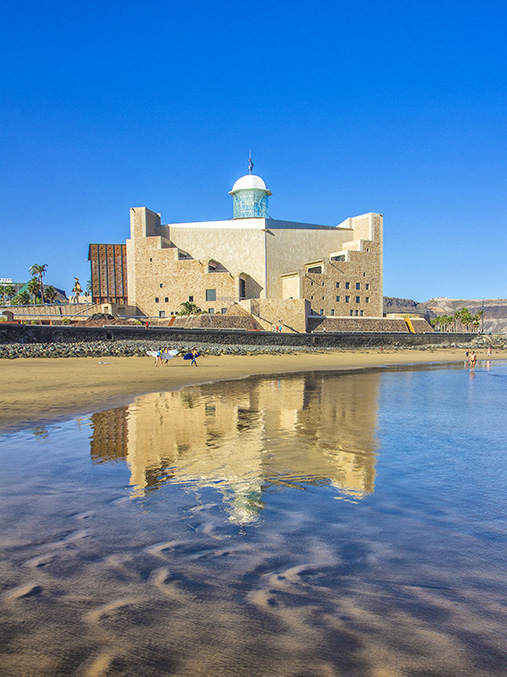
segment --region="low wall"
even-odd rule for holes
[[[89,327],[67,326],[0,325],[0,344],[19,343],[31,344],[44,343],[70,343],[100,341],[149,340],[165,345],[173,341],[183,341],[189,343],[207,342],[222,345],[282,346],[319,348],[406,347],[445,345],[470,342],[478,336],[473,333],[454,334],[450,333],[437,333],[419,334],[364,332],[301,334],[254,331],[206,329],[190,329],[159,327],[135,327],[119,326]]]

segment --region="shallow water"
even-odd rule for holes
[[[507,364],[480,363],[474,376],[459,365],[343,374],[317,372],[279,378],[255,378],[139,397],[133,404],[62,424],[0,436],[0,517],[1,521],[0,674],[5,675],[371,675],[375,677],[505,674],[507,500],[505,490]]]

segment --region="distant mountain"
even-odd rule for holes
[[[392,297],[384,297],[384,313],[411,313],[423,315],[429,320],[439,315],[452,315],[458,310],[467,307],[473,316],[484,308],[484,320],[483,327],[485,333],[500,334],[507,334],[507,299],[450,299],[445,297],[433,298],[422,303],[407,299]]]

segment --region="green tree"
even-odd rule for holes
[[[47,269],[47,264],[34,264],[29,268],[29,273],[33,278],[38,277],[39,280],[40,290],[42,302],[44,302],[44,292],[43,277],[46,273]]]
[[[13,297],[11,301],[11,305],[28,305],[30,301],[30,297],[28,292],[26,291],[22,291]]]
[[[180,310],[178,313],[179,316],[191,315],[195,314],[199,314],[203,311],[196,305],[197,304],[187,301],[180,304]]]
[[[51,303],[56,297],[58,292],[56,290],[53,286],[49,285],[45,287],[45,298]]]
[[[27,287],[33,303],[35,304],[35,300],[37,296],[40,291],[40,285],[38,280],[34,278],[32,278],[28,283]]]
[[[0,285],[0,300],[3,304],[4,303],[6,295],[5,291],[5,287]]]
[[[92,289],[92,280],[88,280],[86,284],[85,291],[87,295],[91,295]]]
[[[16,291],[15,287],[10,284],[4,287],[4,294],[8,301],[9,300],[15,295]]]

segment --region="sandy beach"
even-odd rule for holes
[[[258,374],[278,374],[314,370],[341,370],[464,360],[463,350],[435,349],[421,350],[388,350],[342,351],[299,355],[201,356],[197,369],[180,358],[175,358],[166,366],[155,367],[153,358],[147,357],[43,359],[0,360],[0,431],[62,420],[68,417],[100,410],[128,403],[141,394],[179,389],[185,386],[221,380],[237,379]],[[495,351],[493,358],[507,358],[507,351]],[[486,358],[486,351],[478,351],[479,360]]]

